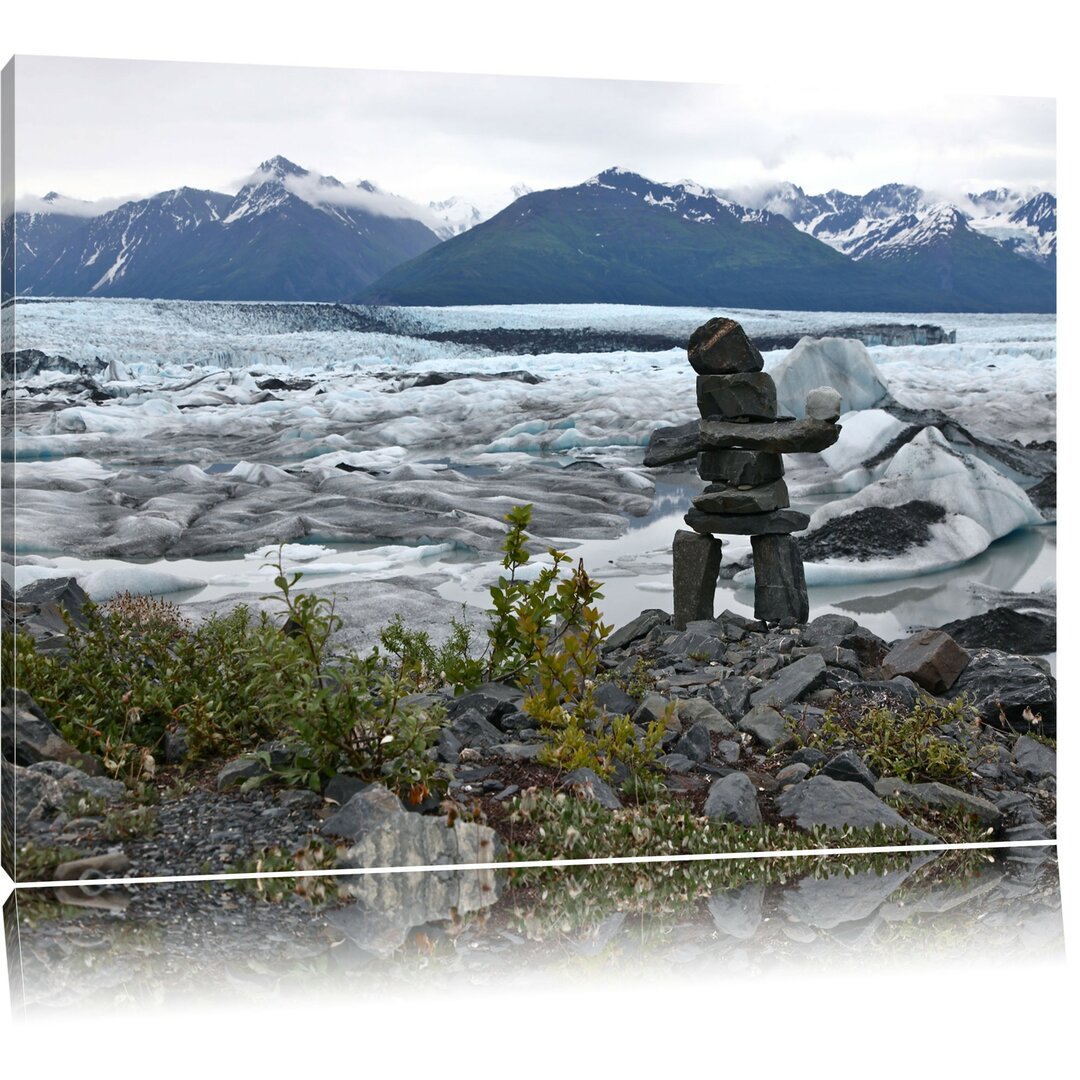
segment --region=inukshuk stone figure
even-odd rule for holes
[[[700,411],[698,472],[708,484],[684,519],[693,531],[678,530],[673,542],[675,626],[683,629],[690,621],[713,618],[714,595],[721,563],[721,544],[716,534],[750,535],[755,573],[755,617],[768,622],[804,623],[810,615],[802,560],[792,533],[807,528],[809,516],[790,509],[781,454],[818,452],[833,444],[839,435],[840,394],[831,387],[815,388],[807,397],[806,420],[778,416],[776,387],[772,377],[763,371],[763,357],[735,320],[715,317],[692,333],[688,348],[689,361],[697,373],[697,403]]]

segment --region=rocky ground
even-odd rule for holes
[[[1045,660],[1000,649],[1007,639],[1033,653],[1053,630],[1050,616],[1020,620],[1007,609],[888,644],[843,615],[824,615],[802,626],[769,626],[729,612],[675,631],[666,612],[650,609],[608,638],[594,699],[609,715],[629,714],[640,732],[657,719],[665,728],[657,771],[669,808],[744,827],[784,823],[798,830],[885,826],[917,842],[955,839],[954,826],[963,819],[966,839],[1037,841],[1054,837],[1056,805],[1056,683]],[[616,812],[628,801],[621,765],[607,782],[586,768],[564,774],[537,761],[545,740],[522,708],[524,693],[515,687],[491,684],[455,698],[448,691],[425,700],[445,709],[444,725],[431,751],[457,819],[452,828],[438,797],[407,808],[386,789],[340,774],[318,793],[271,777],[263,786],[242,791],[243,781],[267,770],[250,758],[186,765],[182,741],[166,749],[164,766],[151,781],[133,790],[105,775],[100,761],[69,746],[27,695],[7,689],[3,709],[4,803],[15,812],[21,879],[175,875],[265,869],[265,854],[315,847],[312,857],[354,866],[487,862],[534,838],[508,813],[514,798],[529,789],[562,790]],[[19,625],[36,630],[47,648],[63,649],[58,606],[79,603],[77,587],[70,583]],[[912,732],[909,718],[943,708],[960,695],[969,709]]]

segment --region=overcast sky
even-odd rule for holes
[[[612,164],[625,166],[657,180],[693,179],[709,186],[733,188],[779,180],[795,181],[810,193],[836,188],[859,194],[883,182],[904,181],[946,195],[1004,185],[1055,189],[1055,105],[1053,99],[941,96],[890,79],[890,86],[856,91],[771,89],[765,80],[752,87],[644,82],[339,70],[166,62],[19,57],[16,61],[16,191],[21,195],[58,192],[88,200],[147,194],[183,185],[233,192],[260,162],[276,154],[347,182],[363,178],[421,203],[455,194],[484,198],[522,181],[537,189],[575,184]]]

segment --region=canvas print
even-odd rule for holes
[[[5,866],[22,882],[972,843],[1021,848],[1053,842],[1056,804],[1056,254],[1054,101],[964,96],[930,105],[887,93],[855,102],[726,86],[20,57],[5,68],[3,260],[3,793]]]

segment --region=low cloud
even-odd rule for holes
[[[90,201],[73,198],[65,195],[54,194],[50,197],[28,194],[17,198],[15,204],[16,211],[34,214],[44,214],[48,213],[90,218],[106,213],[139,196],[130,196],[107,198]]]
[[[383,191],[369,181],[373,191],[359,185],[365,181],[345,185],[331,177],[310,171],[303,175],[289,175],[283,178],[283,186],[292,194],[313,206],[356,209],[381,217],[417,219],[433,228],[441,222],[429,208],[404,197]],[[257,183],[277,179],[272,173],[255,172],[248,182]]]

